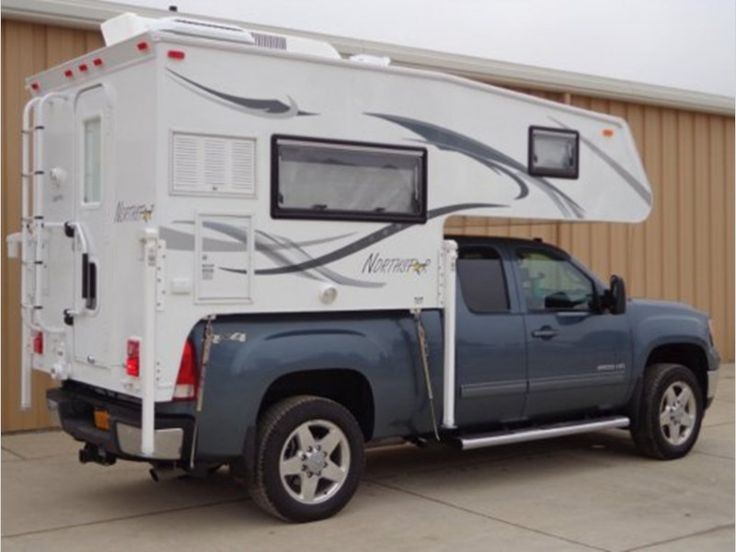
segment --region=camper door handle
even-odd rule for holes
[[[86,253],[82,253],[82,287],[81,292],[82,297],[85,301],[85,307],[89,310],[93,310],[96,308],[97,300],[97,263],[89,260],[89,255]]]

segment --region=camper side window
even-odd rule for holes
[[[274,218],[299,218],[418,222],[426,221],[426,150],[422,148],[399,146],[386,146],[361,143],[274,136],[272,143],[272,196],[271,213]]]
[[[97,116],[84,121],[83,136],[83,153],[84,157],[83,164],[84,175],[83,180],[83,203],[88,204],[98,204],[101,200],[101,151],[102,129],[101,118]]]
[[[579,174],[579,132],[571,130],[552,128],[537,127],[531,126],[529,130],[529,145],[528,174],[535,176],[577,179]]]

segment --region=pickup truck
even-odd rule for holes
[[[156,474],[171,468],[199,475],[226,463],[236,476],[245,479],[256,502],[274,515],[291,521],[311,521],[331,516],[345,506],[357,488],[364,466],[364,442],[398,437],[413,442],[437,439],[466,449],[627,426],[639,452],[664,461],[682,457],[692,448],[717,387],[719,358],[710,333],[708,316],[686,305],[651,300],[627,300],[623,279],[613,276],[608,286],[566,252],[537,240],[455,237],[459,247],[457,274],[455,428],[437,427],[443,404],[433,391],[443,388],[443,313],[439,310],[217,316],[200,322],[192,331],[183,352],[178,384],[194,386],[196,399],[156,404],[157,453],[167,460],[152,460],[137,453],[134,428],[141,426],[139,402],[123,395],[70,381],[48,392],[49,407],[58,412],[63,429],[84,444],[79,460],[110,464],[117,459],[152,462]],[[166,431],[183,435],[182,444],[167,452]]]

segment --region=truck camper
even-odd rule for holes
[[[350,500],[362,475],[365,441],[399,437],[411,441],[435,439],[466,449],[627,426],[644,454],[673,459],[690,451],[716,386],[718,362],[706,316],[686,306],[628,300],[620,277],[604,283],[561,249],[535,241],[444,236],[445,220],[455,215],[570,221],[641,222],[652,209],[651,190],[628,125],[621,119],[434,72],[394,66],[384,59],[361,56],[345,60],[328,43],[180,17],[149,20],[127,13],[102,24],[107,46],[27,79],[31,97],[23,114],[22,230],[9,238],[9,248],[22,262],[22,406],[31,404],[31,370],[45,371],[60,383],[48,393],[48,407],[58,414],[62,428],[82,443],[80,461],[110,464],[118,460],[150,462],[156,473],[177,469],[199,475],[224,463],[247,482],[256,501],[274,515],[297,522],[333,516]]]

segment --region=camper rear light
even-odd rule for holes
[[[64,72],[65,77],[70,78],[74,77],[73,76],[73,71],[70,69],[66,69]]]
[[[144,52],[148,50],[149,46],[147,42],[145,41],[141,41],[136,44],[136,47],[139,51]]]
[[[140,371],[140,338],[130,338],[127,342],[126,372],[128,376],[135,377],[139,377]]]
[[[36,331],[33,336],[33,352],[38,355],[43,355],[44,347],[44,339],[42,331]]]
[[[195,349],[192,341],[186,340],[182,355],[178,374],[173,395],[173,400],[190,400],[195,399],[197,391],[198,381],[198,373]]]
[[[184,52],[180,50],[169,50],[167,54],[170,59],[178,60],[182,60],[185,59],[185,52]]]

